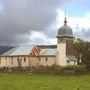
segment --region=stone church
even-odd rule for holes
[[[63,26],[59,28],[58,33],[56,37],[57,37],[57,45],[53,46],[54,45],[48,46],[49,45],[44,46],[42,44],[41,46],[35,45],[26,45],[16,46],[0,55],[0,68],[7,67],[5,68],[20,67],[31,67],[46,66],[58,65],[59,66],[66,66],[77,65],[77,61],[78,61],[76,57],[74,55],[73,38],[74,40],[73,32],[71,28],[67,25],[67,21],[65,17],[64,25]]]

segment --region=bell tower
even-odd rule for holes
[[[57,38],[57,54],[56,58],[57,56],[56,64],[60,66],[66,66],[67,64],[67,60],[66,62],[67,55],[73,55],[74,54],[73,51],[74,53],[73,44],[73,38],[74,38],[72,30],[67,24],[67,19],[65,16],[64,25],[63,26],[59,28]]]

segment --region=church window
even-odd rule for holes
[[[10,58],[13,60],[13,57]]]
[[[11,64],[13,64],[13,57],[11,57]]]
[[[48,59],[46,56],[46,61],[47,63]]]
[[[67,63],[70,63],[70,60],[67,60]]]
[[[26,58],[24,56],[24,62],[26,62]]]
[[[17,59],[17,62],[19,62],[19,56]]]

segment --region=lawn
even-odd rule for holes
[[[26,74],[20,73],[0,73],[0,90],[90,90],[90,75],[75,75],[77,76],[71,75],[63,75],[65,76],[54,75],[38,74],[34,74],[30,73]]]

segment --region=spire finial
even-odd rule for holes
[[[66,25],[67,24],[66,15],[66,8],[65,11],[65,17],[64,24]]]

